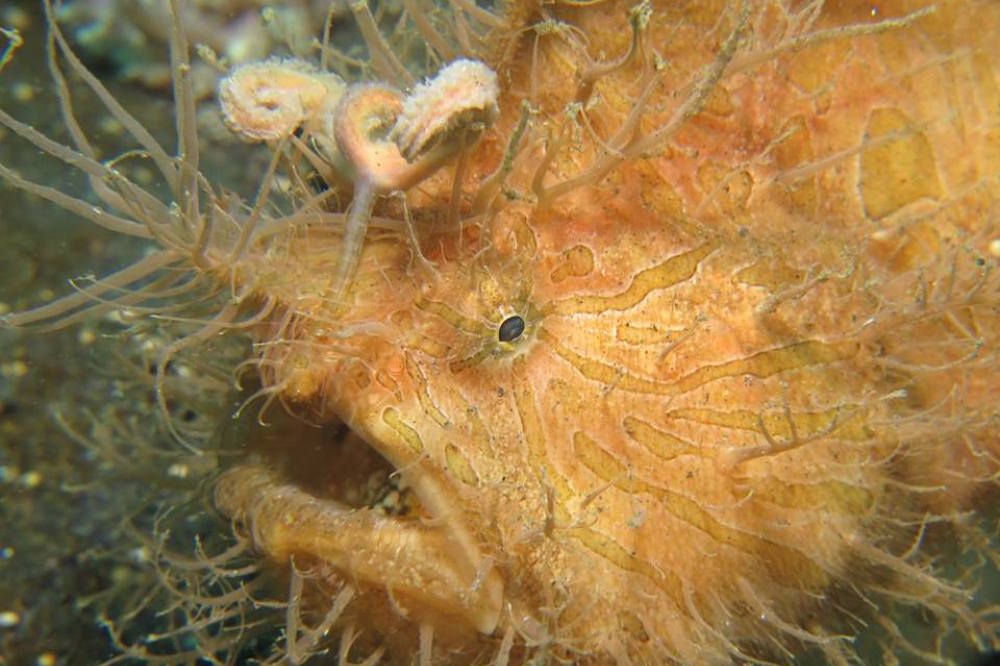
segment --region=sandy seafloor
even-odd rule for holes
[[[153,511],[165,493],[157,485],[172,478],[165,470],[146,467],[139,458],[151,441],[136,442],[135,452],[116,463],[87,443],[100,439],[101,416],[111,413],[126,419],[136,435],[161,429],[146,427],[156,419],[148,377],[129,377],[121,362],[122,348],[137,341],[111,322],[97,320],[54,332],[0,330],[0,665],[97,664],[118,655],[100,621],[105,608],[122,608],[128,594],[144,591],[150,580],[141,549],[125,527]],[[68,278],[107,274],[142,254],[142,243],[104,231],[3,183],[0,187],[0,313],[32,307],[72,290]],[[60,141],[68,143],[45,61],[45,28],[38,1],[0,2],[0,21],[14,16],[27,22],[20,32],[25,42],[0,74],[0,108]],[[0,130],[0,161],[27,177],[87,199],[87,186],[80,177]],[[116,80],[114,68],[99,62],[96,69],[114,93],[172,151],[173,119],[169,95]],[[116,154],[124,144],[121,129],[91,98],[81,95],[77,114],[96,130],[91,135],[105,157]],[[236,181],[255,171],[253,162],[219,159],[213,170]],[[83,436],[75,440],[61,423]],[[184,481],[175,473],[173,480],[180,489]]]
[[[100,414],[124,414],[135,421],[137,434],[144,432],[141,423],[157,418],[147,381],[123,381],[119,364],[122,345],[132,344],[116,326],[93,322],[50,333],[0,331],[0,665],[96,664],[118,655],[100,621],[105,609],[119,607],[129,591],[142,590],[151,581],[140,550],[122,522],[144,507],[147,514],[170,489],[156,490],[157,484],[171,475],[145,468],[139,459],[114,462],[70,435],[60,423],[72,425],[80,435],[99,435]],[[142,244],[106,232],[4,184],[0,186],[0,314],[39,304],[69,291],[68,277],[110,272],[142,252]],[[44,59],[44,27],[37,4],[31,0],[0,3],[0,12],[25,11],[24,44],[0,75],[0,107],[57,139],[67,141]],[[112,66],[98,69],[118,98],[159,137],[169,137],[173,127],[169,96],[116,80]],[[86,198],[87,185],[64,168],[0,134],[0,161],[28,176]],[[116,153],[121,131],[92,100],[80,102],[79,113],[98,128],[93,136],[108,156]],[[212,176],[236,183],[255,174],[254,164],[241,159],[219,159]],[[1000,582],[994,578],[979,591],[984,599],[1000,600]],[[149,442],[136,443],[135,456],[140,456]],[[985,656],[982,663],[998,663]]]
[[[86,329],[74,328],[65,331],[43,334],[0,331],[0,612],[7,621],[0,631],[0,664],[92,664],[114,655],[105,635],[97,626],[96,609],[81,602],[106,588],[114,577],[124,574],[107,556],[121,517],[121,506],[135,499],[137,490],[105,470],[58,428],[52,411],[93,407],[110,398],[111,387],[98,370],[106,361],[107,345],[92,343]],[[67,277],[105,269],[136,251],[134,244],[104,233],[5,185],[0,188],[0,304],[4,310],[19,309],[67,292]],[[55,132],[64,137],[45,68],[43,25],[33,3],[22,3],[32,13],[29,26],[21,32],[26,43],[0,75],[0,107],[47,133]],[[29,177],[56,166],[50,161],[40,161],[36,152],[0,141],[0,159]],[[81,182],[71,184],[79,192]]]

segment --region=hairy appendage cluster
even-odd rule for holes
[[[346,180],[353,186],[353,198],[346,224],[343,249],[333,282],[334,298],[343,299],[354,273],[376,197],[396,191],[404,191],[428,177],[461,150],[469,149],[497,118],[499,89],[496,73],[482,63],[461,58],[442,68],[434,78],[419,84],[407,95],[386,84],[362,83],[346,87],[338,76],[319,71],[299,61],[268,61],[241,66],[220,83],[219,98],[225,122],[239,135],[251,140],[275,141],[289,138],[299,128],[319,149],[309,157],[321,160],[320,172],[328,175],[328,185],[334,187]]]

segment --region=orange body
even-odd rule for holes
[[[522,660],[536,654],[595,663],[728,663],[731,658],[779,659],[815,647],[835,662],[848,652],[857,616],[888,623],[893,606],[920,605],[973,633],[983,632],[960,589],[928,568],[933,548],[920,539],[976,528],[951,520],[997,489],[999,376],[995,369],[1000,324],[996,245],[1000,230],[1000,51],[1000,10],[991,3],[948,3],[925,15],[907,4],[831,3],[829,8],[754,2],[743,17],[737,4],[669,3],[654,5],[631,57],[635,16],[623,2],[509,8],[492,57],[503,86],[499,126],[465,156],[459,229],[450,224],[454,170],[411,189],[407,208],[420,248],[399,231],[370,231],[346,305],[325,300],[323,277],[337,257],[337,241],[316,230],[298,237],[264,267],[286,279],[264,290],[292,314],[264,359],[283,398],[344,421],[398,469],[430,518],[372,520],[359,510],[283,502],[266,473],[239,468],[222,479],[217,498],[223,509],[253,524],[262,550],[280,560],[293,554],[329,564],[331,579],[358,580],[405,630],[394,638],[400,655],[415,648],[420,624],[445,637],[438,657]],[[471,195],[503,159],[516,152],[501,191],[484,207]],[[510,343],[497,339],[502,321],[522,316],[526,331]],[[524,100],[531,104],[528,130],[510,149]],[[380,214],[403,219],[399,200],[389,200]],[[736,44],[715,81],[707,81],[729,44]],[[887,648],[902,651],[903,639],[888,631]],[[705,95],[673,127],[701,86]],[[639,103],[642,116],[622,135]]]

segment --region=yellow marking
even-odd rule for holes
[[[569,277],[578,277],[587,275],[593,270],[594,262],[593,252],[586,245],[577,245],[562,253],[559,265],[551,272],[550,277],[553,282],[558,283]]]
[[[546,390],[547,400],[550,404],[554,402],[556,407],[568,414],[581,414],[590,409],[591,403],[585,403],[580,393],[568,382],[562,379],[553,377],[547,383]]]
[[[657,495],[664,491],[641,480],[634,478],[627,467],[602,447],[594,440],[582,432],[578,431],[573,434],[574,451],[576,455],[576,459],[602,480],[630,493],[645,493]]]
[[[803,510],[813,510],[822,509],[827,511],[856,516],[864,515],[871,507],[874,501],[872,493],[858,486],[838,481],[826,481],[806,484],[800,483],[787,483],[772,477],[748,479],[748,486],[752,488],[754,500],[763,500],[785,508]]]
[[[662,329],[655,325],[645,325],[637,324],[627,321],[619,324],[615,327],[615,331],[616,339],[622,342],[639,345],[646,344],[652,344],[665,342],[670,340],[671,331]]]
[[[389,391],[392,392],[397,402],[402,402],[402,394],[398,384],[394,378],[386,372],[382,370],[378,370],[375,374],[375,379],[378,384]]]
[[[450,351],[446,344],[433,340],[425,336],[421,336],[420,341],[410,346],[421,351],[431,357],[441,359],[446,357]]]
[[[777,292],[781,289],[790,286],[801,284],[806,274],[803,270],[789,266],[780,259],[775,257],[768,257],[759,260],[753,264],[738,271],[734,278],[738,282],[754,286],[762,287],[772,292]]]
[[[468,318],[456,311],[446,304],[425,299],[420,299],[415,302],[416,307],[426,312],[439,316],[456,329],[463,332],[479,336],[487,332],[486,327],[476,320]]]
[[[479,409],[471,405],[462,398],[462,403],[465,407],[463,411],[467,419],[470,429],[470,433],[469,437],[479,445],[487,447],[491,446],[493,441],[492,435],[481,418],[479,413]]]
[[[646,630],[640,618],[634,613],[626,609],[619,612],[618,617],[619,627],[631,637],[635,641],[642,643],[649,641],[651,637]]]
[[[631,477],[627,468],[604,449],[598,445],[596,441],[580,431],[573,433],[573,440],[575,459],[589,469],[600,479],[630,493],[649,492],[656,490],[646,484]]]
[[[778,136],[770,145],[775,166],[777,170],[776,179],[779,187],[774,191],[780,200],[785,199],[790,212],[797,215],[812,215],[818,200],[816,174],[806,175],[798,180],[782,177],[816,161],[811,133],[806,122],[802,116],[796,116],[786,122]],[[789,284],[781,281],[783,277],[772,278],[763,273],[759,275],[761,280],[768,283],[773,292],[782,284]],[[801,279],[785,275],[797,282]],[[780,261],[775,262],[783,265]]]
[[[414,320],[413,313],[408,310],[400,310],[392,313],[389,318],[391,323],[400,331],[404,333],[405,337],[402,347],[406,349],[416,349],[434,358],[442,358],[448,354],[448,347],[440,342],[421,333]]]
[[[717,541],[756,557],[780,580],[797,580],[811,588],[826,584],[826,574],[818,565],[794,548],[784,546],[722,524],[715,519],[695,501],[632,476],[626,466],[601,447],[598,443],[580,431],[574,434],[574,447],[578,460],[600,479],[628,493],[646,493],[657,498],[665,509],[678,519],[707,534]]]
[[[417,431],[403,420],[398,410],[394,408],[390,407],[382,411],[382,419],[391,429],[397,433],[408,447],[417,454],[422,453],[424,449],[423,443]]]
[[[530,465],[536,473],[543,472],[546,478],[542,481],[551,484],[558,496],[559,503],[563,504],[575,496],[567,481],[551,464],[546,456],[544,431],[541,419],[535,404],[534,397],[525,368],[524,358],[519,358],[514,361],[513,367],[515,404],[521,421],[521,425],[528,448]]]
[[[447,444],[445,448],[445,459],[448,470],[454,474],[462,483],[472,486],[479,486],[479,477],[464,454],[453,444]]]
[[[538,333],[538,338],[550,345],[557,354],[573,366],[588,379],[599,382],[609,387],[614,387],[631,392],[664,395],[672,395],[676,393],[671,385],[630,375],[624,368],[616,367],[579,354],[561,345],[554,336],[542,327]]]
[[[777,440],[790,440],[796,435],[802,440],[822,434],[832,435],[836,432],[837,438],[855,441],[864,441],[871,438],[872,434],[865,425],[860,411],[855,412],[850,407],[838,407],[822,411],[812,412],[773,412],[765,414],[748,410],[725,411],[699,408],[676,409],[666,413],[666,417],[695,421],[702,424],[750,431],[766,435]]]
[[[534,231],[528,223],[526,219],[518,219],[516,222],[512,222],[510,226],[516,241],[516,247],[517,253],[521,258],[529,259],[534,256],[537,250],[537,243]]]
[[[484,346],[473,354],[464,358],[450,362],[448,367],[451,372],[456,374],[481,363],[490,356],[491,351],[488,346]]]
[[[702,455],[700,449],[692,444],[682,439],[664,431],[658,429],[646,422],[634,417],[628,416],[623,421],[623,425],[628,435],[659,458],[669,460],[684,454]]]
[[[748,201],[752,193],[754,183],[751,174],[745,170],[734,170],[729,166],[713,161],[703,162],[697,171],[696,177],[700,188],[705,196],[694,213],[714,200],[725,215],[732,218],[745,215]]]
[[[871,219],[878,220],[913,202],[923,198],[938,199],[944,196],[933,148],[929,139],[920,126],[914,123],[899,108],[878,108],[871,111],[865,133],[865,146],[861,154],[859,188],[866,215]]]
[[[433,358],[441,359],[446,357],[449,351],[448,346],[441,342],[433,339],[418,332],[414,331],[407,336],[404,346],[407,349],[412,349],[420,351]]]
[[[407,373],[416,385],[416,394],[423,410],[429,416],[439,425],[443,427],[449,426],[450,422],[434,403],[429,393],[428,383],[423,373],[410,354],[406,353],[405,357]]]
[[[371,385],[371,377],[368,368],[363,365],[360,361],[349,361],[350,365],[347,371],[347,375],[359,389],[364,389]]]
[[[679,379],[673,386],[677,393],[687,392],[715,380],[726,377],[745,375],[751,375],[762,378],[790,370],[813,365],[830,363],[850,357],[857,352],[857,345],[851,343],[829,344],[816,341],[805,341],[784,347],[761,352],[750,356],[717,365],[706,365]]]
[[[641,575],[651,580],[667,593],[677,608],[686,614],[682,583],[677,575],[669,571],[662,571],[655,567],[648,561],[641,559],[630,553],[619,544],[610,538],[588,528],[574,528],[567,531],[569,535],[588,549],[620,569],[624,571]]]
[[[600,313],[609,310],[626,310],[638,304],[652,291],[667,288],[691,278],[702,260],[716,248],[715,243],[707,243],[695,249],[672,257],[662,263],[638,273],[633,279],[629,287],[622,292],[612,296],[576,296],[550,303],[542,308],[543,314],[567,315],[589,313]]]

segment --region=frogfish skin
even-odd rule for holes
[[[414,649],[417,626],[431,627],[441,653],[461,662],[493,645],[505,661],[542,655],[584,663],[715,663],[781,659],[813,649],[835,663],[848,658],[860,621],[883,626],[887,651],[923,650],[926,639],[904,638],[890,619],[892,607],[918,606],[968,635],[997,638],[961,588],[932,567],[933,540],[980,529],[960,516],[996,495],[998,468],[998,206],[1000,166],[1000,7],[991,3],[756,3],[656,3],[650,6],[606,3],[509,4],[487,61],[499,72],[501,113],[497,128],[467,154],[457,229],[447,221],[456,171],[412,189],[407,209],[386,201],[384,215],[412,223],[417,247],[400,232],[369,233],[346,305],[321,297],[337,242],[306,236],[260,262],[289,279],[264,290],[281,303],[289,322],[265,356],[269,379],[285,399],[344,422],[398,469],[428,518],[379,518],[292,490],[274,471],[246,465],[226,474],[217,489],[218,506],[251,526],[258,547],[271,558],[307,557],[329,566],[331,584],[358,579],[399,605],[386,622],[404,626],[395,655]],[[505,183],[486,203],[475,195],[507,155],[512,160]],[[525,114],[529,131],[512,141]]]
[[[245,530],[263,559],[308,573],[324,592],[308,600],[322,613],[349,587],[353,594],[337,622],[372,638],[392,663],[710,664],[787,662],[810,652],[833,664],[857,659],[855,640],[867,628],[884,658],[941,660],[942,639],[956,635],[982,649],[998,646],[996,613],[972,597],[976,582],[938,565],[941,552],[962,547],[995,561],[996,524],[989,521],[1000,474],[1000,76],[1000,4],[985,1],[943,2],[558,2],[512,1],[487,12],[455,0],[457,55],[476,57],[498,74],[497,120],[442,168],[404,192],[378,196],[349,287],[341,294],[331,287],[343,246],[343,230],[303,211],[234,258],[206,249],[200,266],[269,308],[253,328],[262,382],[291,410],[316,423],[344,422],[359,446],[384,457],[411,491],[414,511],[394,516],[351,505],[297,464],[295,442],[233,464],[214,486],[215,505]],[[927,622],[916,631],[894,619],[915,609]],[[348,187],[324,210],[343,213],[351,204]],[[465,29],[474,17],[486,27],[471,38]]]

